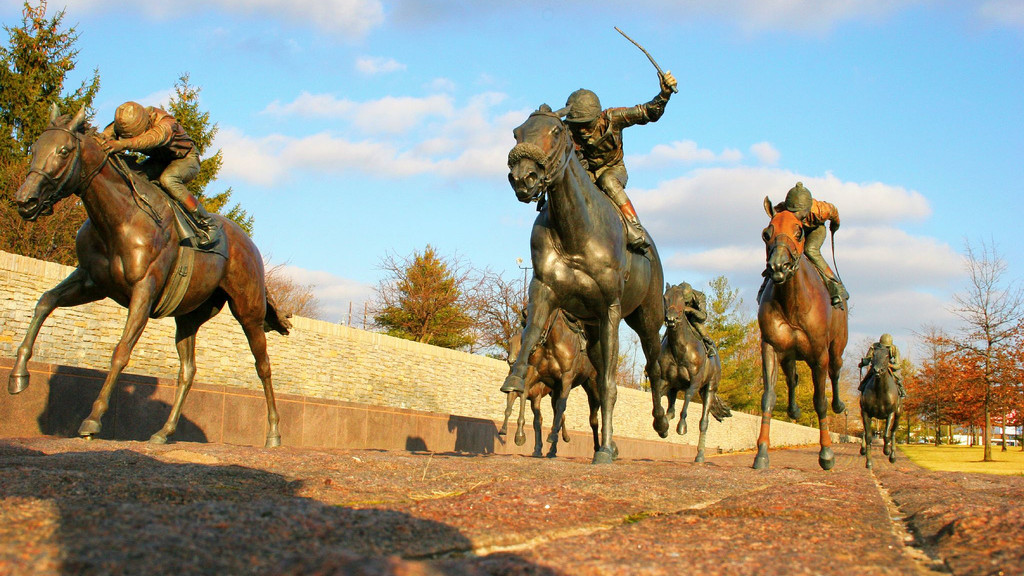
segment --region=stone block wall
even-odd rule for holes
[[[267,334],[275,390],[281,394],[499,421],[504,417],[504,396],[498,390],[509,369],[504,361],[412,342],[349,327],[305,318],[294,318],[291,335]],[[53,365],[105,370],[125,322],[126,311],[109,299],[77,307],[57,309],[42,327],[32,360]],[[73,268],[0,252],[0,357],[12,358],[25,333],[35,305],[40,295],[66,277]],[[243,332],[226,309],[200,329],[197,339],[197,383],[262,390]],[[700,405],[690,408],[689,435],[660,440],[652,428],[650,394],[620,387],[614,420],[615,436],[680,444],[696,444]],[[179,368],[174,343],[174,319],[150,320],[126,371],[141,376],[174,379]],[[753,449],[760,418],[738,413],[722,423],[712,422],[708,434],[708,448],[726,451]],[[818,430],[776,420],[771,429],[773,446],[817,444]],[[589,433],[586,396],[578,391],[570,396],[566,423],[571,430]],[[550,412],[545,413],[545,427],[550,423]]]

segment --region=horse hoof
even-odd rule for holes
[[[863,456],[866,454],[866,448],[863,446],[861,446],[860,451],[860,455]]]
[[[556,458],[557,456],[556,452],[552,451],[548,451],[550,452],[546,455],[547,458],[552,459]]]
[[[611,443],[612,458],[617,459],[619,455],[619,450],[616,443],[613,440]]]
[[[29,374],[14,374],[13,372],[9,375],[8,390],[11,395],[17,394],[25,390],[29,384]]]
[[[151,444],[162,445],[167,443],[167,438],[164,434],[157,433],[152,435],[148,442]]]
[[[653,425],[655,430],[661,438],[667,438],[668,436],[669,423],[667,418],[664,416],[659,417],[655,417]]]
[[[887,456],[889,456],[891,452],[891,448],[888,446],[884,446],[883,449],[883,454]]]
[[[506,393],[515,392],[520,393],[525,392],[525,382],[523,378],[510,374],[506,378],[500,390],[501,392]]]
[[[531,455],[532,457],[537,458],[543,458],[544,456],[543,452],[540,450],[535,450]]]
[[[505,436],[507,433],[507,425],[504,425],[498,430],[497,435],[500,436]]]
[[[873,463],[870,461],[866,461],[865,466],[868,469],[872,469],[873,467]]]
[[[517,446],[522,446],[526,443],[526,438],[525,433],[519,432],[515,436],[514,441]]]
[[[890,463],[894,463],[895,461],[895,454],[894,452],[889,455],[889,461]]]
[[[90,419],[85,419],[82,423],[79,429],[78,434],[81,436],[89,436],[100,433],[101,428],[100,422]]]
[[[836,414],[842,414],[846,409],[845,403],[840,400],[833,403],[833,412]]]
[[[790,407],[787,411],[788,416],[793,420],[798,420],[801,416],[802,413],[799,407]]]
[[[753,464],[753,469],[769,469],[769,458],[766,444],[762,444],[758,446],[758,451]]]
[[[550,433],[546,440],[549,444],[557,442],[559,438],[557,433],[551,432],[553,433]]]
[[[694,462],[697,463],[704,463],[705,461],[705,455],[703,451],[699,452],[698,452],[695,458]]]
[[[818,461],[820,466],[823,470],[831,470],[835,463],[835,459],[834,454],[831,448],[825,446],[819,453]]]
[[[281,446],[281,438],[279,434],[275,436],[268,436],[266,439],[265,448],[273,448]]]
[[[596,452],[592,460],[592,464],[610,464],[614,462],[614,457],[611,450],[602,448]]]

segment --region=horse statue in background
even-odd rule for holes
[[[51,213],[53,205],[72,194],[78,194],[89,217],[77,234],[76,247],[79,265],[67,278],[41,296],[9,377],[9,392],[16,395],[29,385],[28,363],[41,325],[55,308],[81,305],[109,297],[128,309],[126,325],[112,355],[110,368],[91,411],[80,427],[78,435],[89,438],[101,431],[101,419],[108,408],[111,393],[150,317],[174,316],[176,327],[175,341],[180,363],[175,401],[165,425],[149,441],[162,444],[175,432],[181,409],[195,377],[195,337],[200,326],[217,314],[226,303],[246,335],[265,394],[268,414],[267,447],[280,445],[279,418],[275,403],[265,330],[288,334],[289,322],[274,308],[266,293],[262,256],[251,240],[234,222],[214,214],[223,230],[224,255],[181,248],[183,230],[175,226],[171,203],[157,186],[127,170],[118,157],[109,156],[85,121],[84,107],[72,118],[58,117],[55,106],[51,112],[51,124],[34,143],[29,174],[15,195],[19,215],[29,222]],[[191,279],[186,283],[171,280],[175,276],[186,277],[185,260],[192,260]]]
[[[652,387],[654,426],[662,437],[667,437],[668,421],[660,404],[661,380],[657,359],[660,352],[660,330],[664,316],[662,294],[663,273],[660,258],[648,234],[649,248],[644,256],[627,251],[622,214],[591,179],[578,158],[567,127],[553,110],[544,104],[513,132],[517,143],[509,154],[509,181],[520,202],[540,201],[542,205],[531,232],[531,255],[533,274],[528,291],[527,323],[521,339],[521,348],[501,391],[526,393],[525,380],[530,360],[554,311],[561,308],[585,324],[587,352],[597,372],[597,388],[601,411],[601,446],[594,456],[593,463],[611,463],[618,454],[613,439],[613,413],[617,395],[615,375],[619,344],[619,326],[622,319],[638,334],[646,360],[646,372]]]
[[[685,397],[677,428],[677,433],[682,435],[687,433],[687,408],[694,394],[699,392],[702,403],[702,411],[699,426],[699,438],[695,462],[705,462],[705,444],[710,414],[720,422],[732,413],[718,396],[717,391],[721,375],[721,363],[718,355],[709,356],[704,342],[691,325],[687,317],[682,285],[666,285],[664,296],[666,333],[661,342],[660,367],[668,402],[667,414],[670,419],[674,416],[676,398],[681,391]]]
[[[882,347],[875,347],[871,359],[871,367],[860,398],[861,415],[864,429],[861,452],[866,458],[866,468],[872,468],[871,448],[872,440],[872,419],[884,420],[885,424],[881,435],[883,439],[883,454],[888,456],[890,463],[895,461],[895,448],[894,439],[902,408],[902,400],[898,393],[896,379],[890,367],[889,349]]]
[[[566,443],[570,438],[564,424],[567,399],[572,388],[581,385],[587,394],[590,410],[590,425],[592,429],[595,453],[600,447],[598,412],[600,406],[596,388],[597,373],[586,352],[586,343],[581,326],[567,318],[564,311],[557,310],[540,344],[529,357],[529,366],[526,376],[526,397],[530,400],[534,418],[535,446],[533,456],[539,457],[543,455],[542,421],[540,403],[545,396],[550,395],[552,408],[554,413],[552,428],[547,440],[551,444],[547,457],[556,457],[559,432]],[[504,422],[498,435],[505,435],[515,399],[519,397],[521,404],[515,441],[518,446],[525,443],[524,423],[525,400],[522,393],[509,392]],[[509,361],[511,366],[520,349],[521,335],[520,330],[510,339]]]
[[[771,221],[761,234],[766,246],[766,257],[769,279],[759,302],[758,319],[761,335],[762,375],[764,389],[761,402],[762,418],[753,468],[760,469],[769,467],[768,452],[771,420],[776,401],[775,387],[780,363],[786,378],[788,393],[788,415],[795,420],[800,414],[795,394],[798,381],[796,362],[801,359],[810,367],[814,390],[813,401],[819,424],[819,465],[825,470],[831,469],[835,462],[828,426],[826,387],[826,375],[832,382],[832,409],[837,415],[846,409],[838,394],[842,356],[848,340],[847,310],[832,307],[830,295],[818,271],[803,254],[804,240],[802,224],[790,211],[776,210],[767,196],[763,206]]]

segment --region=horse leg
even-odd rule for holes
[[[9,375],[8,390],[10,394],[18,394],[29,386],[29,376],[27,364],[32,355],[34,344],[42,325],[46,319],[56,308],[74,306],[99,300],[104,297],[90,280],[87,273],[80,268],[76,268],[70,275],[56,286],[42,295],[37,303],[23,342],[17,349],[16,361]]]
[[[186,315],[175,318],[176,324],[176,348],[179,356],[180,366],[175,400],[170,414],[163,428],[152,436],[149,441],[154,444],[164,444],[169,436],[175,432],[185,399],[193,383],[196,371],[195,362],[195,339],[199,327],[218,313],[224,302],[208,301],[206,305]]]
[[[507,434],[507,431],[509,419],[514,408],[515,400],[520,396],[514,392],[508,392],[506,395],[506,406],[503,423],[498,433],[499,436],[503,436]]]
[[[862,409],[862,422],[864,430],[863,432],[862,441],[861,454],[865,456],[866,460],[865,464],[866,468],[872,469],[871,450],[872,437],[871,424],[871,419],[866,410]]]
[[[664,316],[664,310],[659,306],[657,310],[649,309],[646,305],[639,308],[626,318],[626,323],[638,335],[643,353],[645,357],[645,372],[651,385],[653,427],[661,438],[668,438],[669,419],[661,403],[661,397],[665,395],[665,384],[659,360],[661,349],[661,339],[659,334]],[[673,399],[669,399],[670,412],[674,411]],[[655,300],[658,305],[664,304],[660,296]],[[618,320],[615,320],[615,333],[618,333]],[[615,356],[612,361],[613,373],[614,369]]]
[[[592,429],[592,433],[595,453],[599,450],[600,446],[599,429],[599,417],[600,401],[593,389],[595,383],[592,381],[586,389],[589,407],[589,423]]]
[[[796,362],[795,357],[788,357],[782,361],[781,367],[786,378],[787,390],[787,415],[794,421],[798,420],[801,416],[801,410],[797,402],[797,390],[799,382],[799,376],[796,367]]]
[[[255,362],[256,372],[263,385],[267,407],[267,414],[268,424],[265,447],[270,448],[282,445],[279,427],[279,415],[277,410],[272,381],[272,373],[270,360],[268,355],[266,338],[263,328],[263,324],[266,308],[265,298],[260,298],[258,304],[254,302],[241,302],[237,299],[232,299],[228,301],[231,312],[241,326],[246,337]]]
[[[615,380],[615,367],[618,357],[618,328],[621,317],[620,303],[614,302],[608,309],[605,317],[600,320],[599,334],[602,356],[600,365],[595,365],[598,371],[598,387],[601,400],[601,448],[595,453],[592,463],[597,464],[609,464],[613,462],[615,455],[615,450],[613,446],[613,417],[614,407],[617,397],[617,390]],[[655,412],[660,411],[661,407],[659,402]],[[664,414],[662,410],[661,417],[664,421]]]
[[[833,413],[838,414],[845,412],[846,406],[840,397],[840,382],[841,370],[843,363],[841,353],[834,355],[830,355],[828,372],[831,384],[832,398],[832,407]]]
[[[761,405],[762,415],[760,429],[757,441],[757,453],[753,465],[754,469],[765,469],[769,467],[769,459],[768,452],[770,436],[770,428],[772,416],[776,401],[775,384],[777,380],[779,365],[777,353],[771,345],[762,341],[761,347],[763,391]]]
[[[553,444],[557,443],[559,432],[565,432],[564,423],[564,415],[567,404],[567,396],[572,384],[572,377],[564,374],[561,379],[562,384],[558,394],[552,393],[551,397],[551,401],[553,412],[553,422],[551,431],[548,437],[548,442]],[[568,435],[564,433],[564,439],[568,441]]]
[[[682,408],[680,412],[680,418],[677,424],[677,434],[684,435],[688,432],[688,425],[687,421],[688,415],[688,407],[691,401],[695,389],[691,387],[684,392],[684,400]]]
[[[525,392],[529,389],[526,382],[527,372],[529,368],[529,359],[540,341],[550,315],[555,312],[555,299],[552,290],[536,280],[532,280],[529,289],[529,299],[527,323],[522,333],[520,350],[500,390],[504,392]]]
[[[79,429],[79,436],[90,438],[101,431],[101,419],[109,407],[109,399],[118,377],[128,363],[132,352],[143,332],[152,306],[155,301],[156,291],[151,280],[143,280],[137,284],[132,294],[128,309],[127,320],[120,339],[112,355],[110,368],[89,415],[82,423]]]
[[[542,457],[543,453],[542,420],[541,407],[540,405],[542,398],[539,394],[532,397],[530,402],[533,415],[533,425],[535,436],[535,447],[532,456],[538,458]]]
[[[706,434],[709,424],[709,419],[710,415],[709,411],[712,392],[709,385],[705,385],[702,394],[702,413],[699,425],[699,437],[697,453],[694,461],[702,464],[705,460],[705,448]]]
[[[828,425],[828,401],[826,391],[826,369],[823,362],[818,362],[812,369],[812,378],[814,389],[814,406],[819,423],[819,441],[820,447],[818,461],[822,469],[829,470],[835,465],[835,459],[831,444],[831,438]]]
[[[894,463],[896,450],[895,445],[895,433],[898,428],[899,422],[899,411],[897,408],[890,416],[891,422],[889,428],[888,438],[890,449],[890,451],[888,455],[890,463]]]

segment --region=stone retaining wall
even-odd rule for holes
[[[276,391],[288,395],[498,421],[503,417],[504,397],[498,390],[509,369],[505,362],[306,318],[293,318],[293,330],[290,336],[267,335]],[[109,299],[86,305],[56,310],[42,327],[32,361],[105,371],[126,319],[126,311]],[[12,358],[25,333],[38,297],[66,277],[73,268],[0,252],[0,357]],[[197,339],[197,383],[262,390],[243,333],[227,309],[200,329]],[[690,410],[688,436],[670,435],[669,440],[659,440],[651,425],[651,395],[637,390],[619,388],[614,423],[616,436],[680,444],[696,444],[699,407]],[[173,319],[151,320],[133,354],[127,373],[158,378],[174,378],[178,371]],[[722,423],[712,422],[708,434],[708,448],[726,451],[753,449],[760,418],[738,413]],[[777,420],[771,427],[772,446],[817,444],[818,430]],[[570,397],[566,423],[571,430],[589,434],[588,409],[584,393],[575,393]],[[4,403],[17,398],[4,396]],[[192,404],[185,404],[186,417]]]

